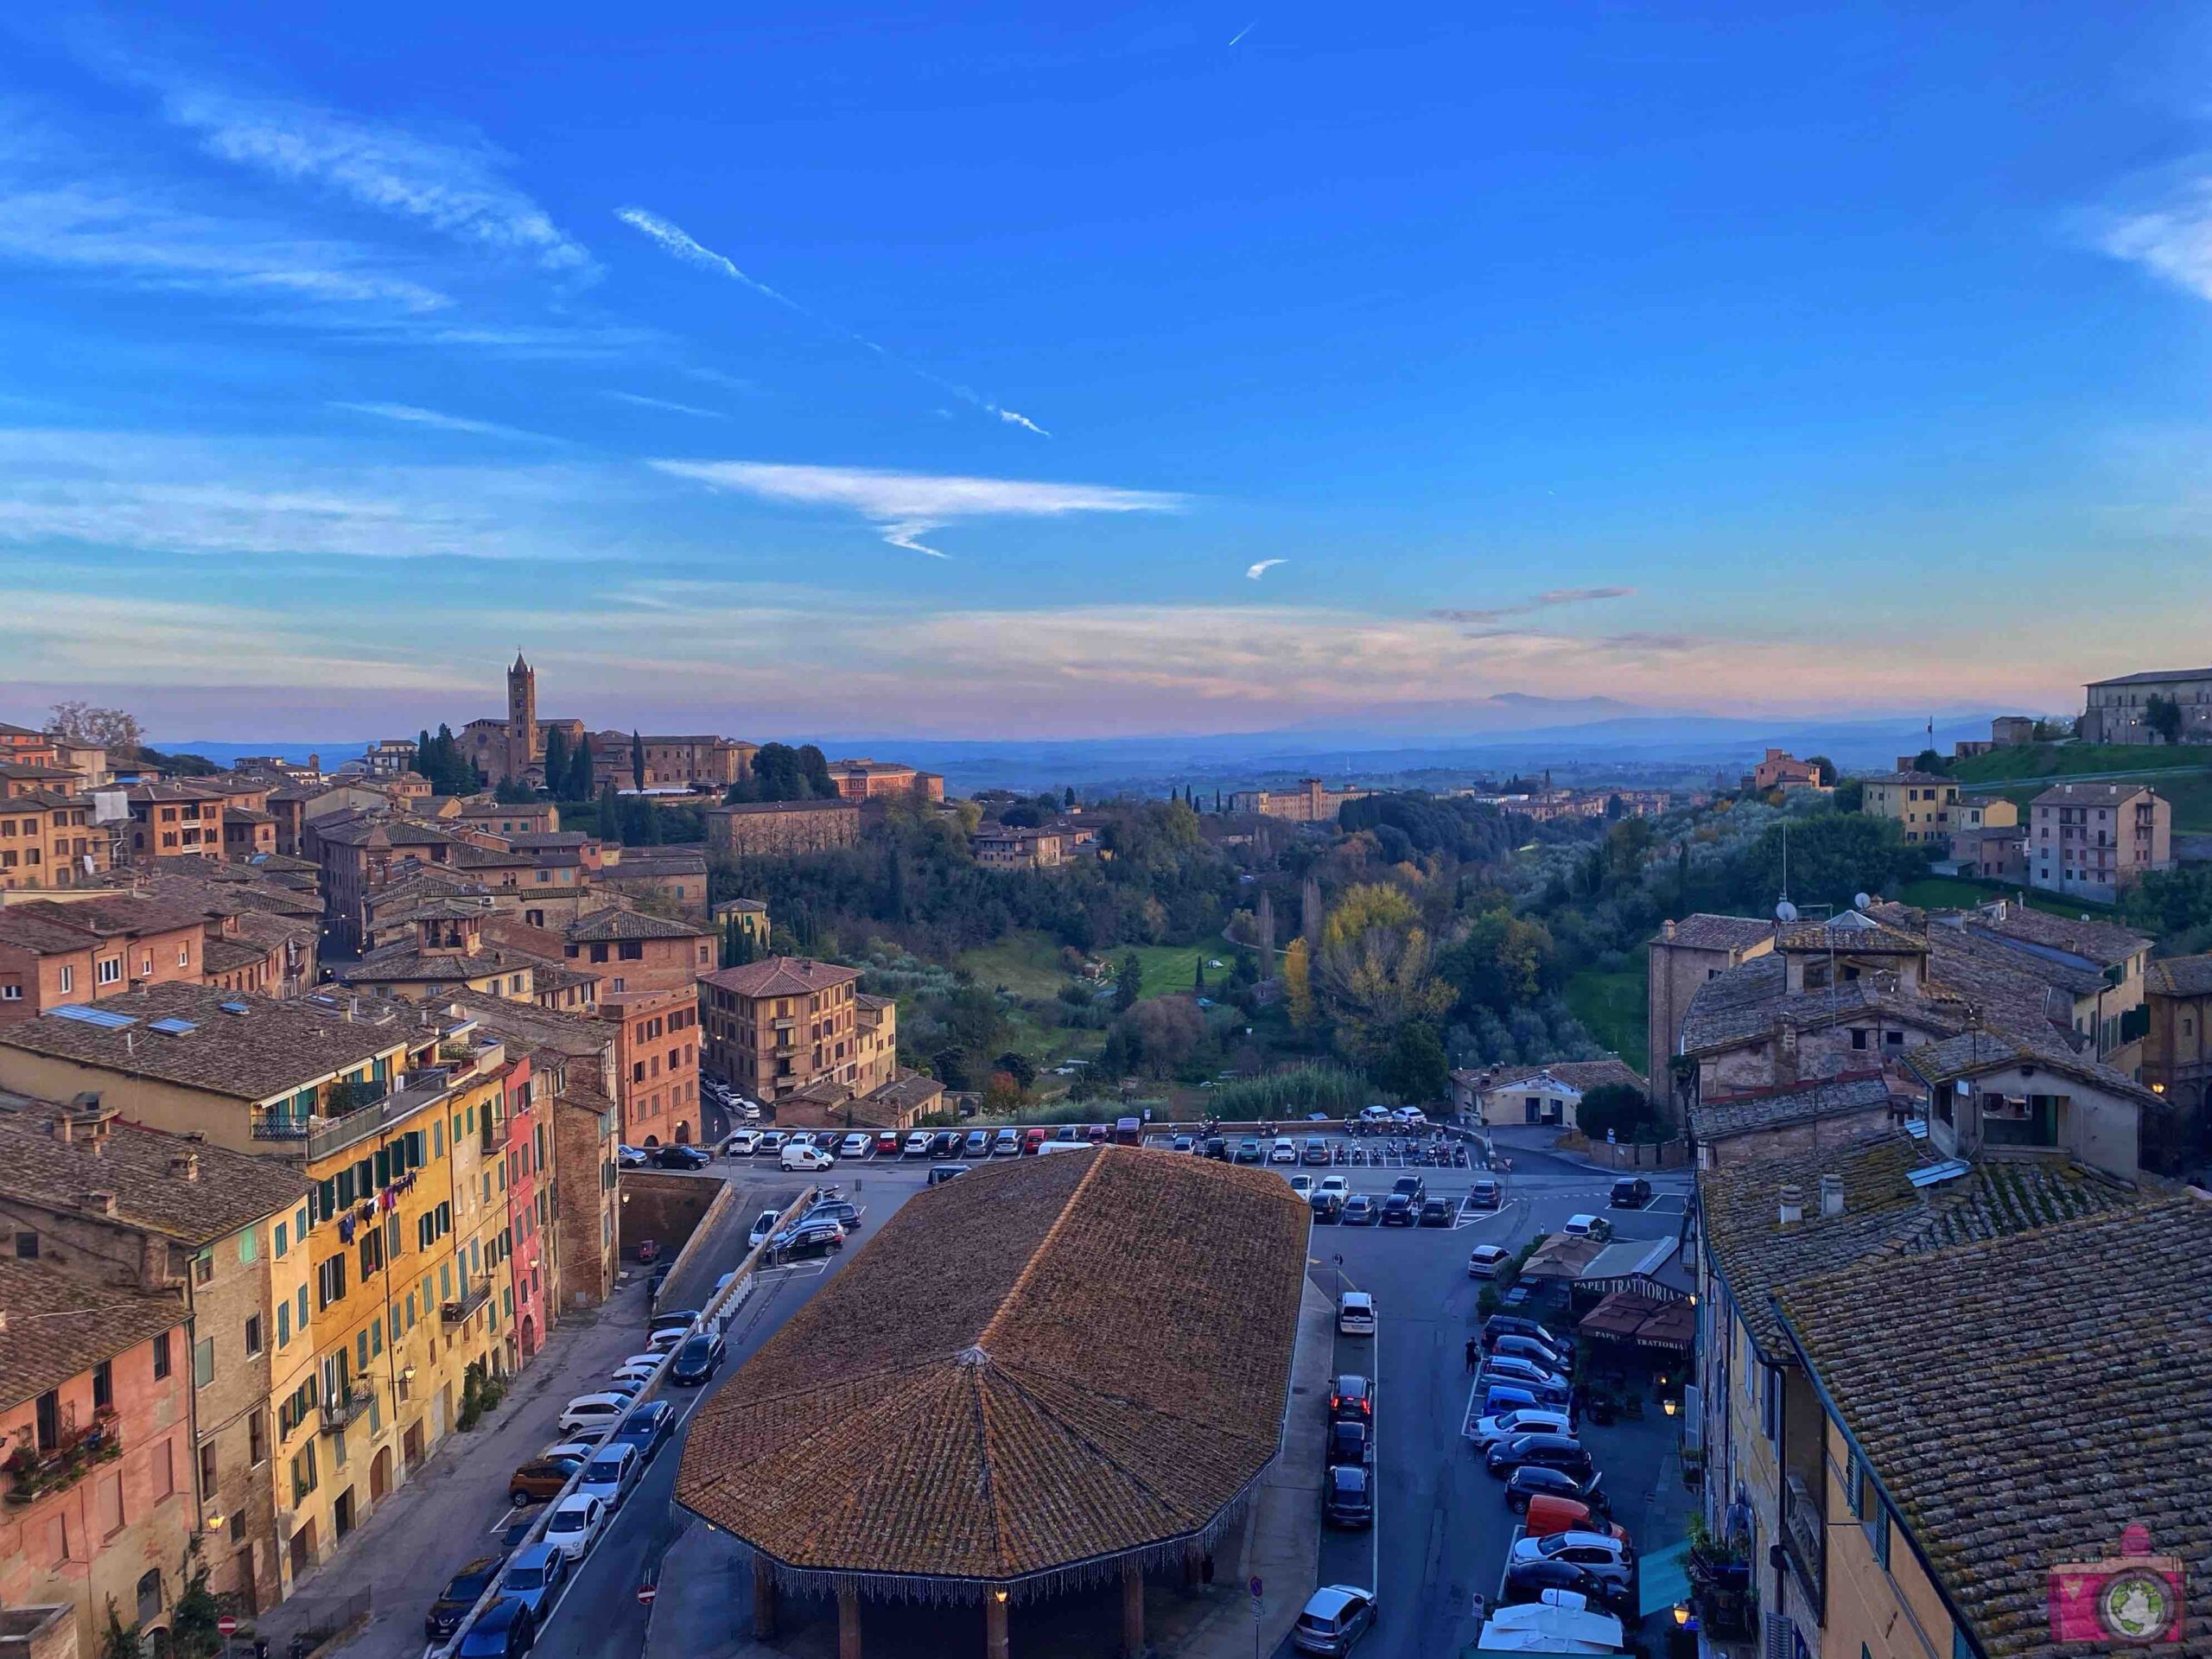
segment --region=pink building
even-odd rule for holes
[[[534,1081],[528,1058],[515,1059],[505,1081],[506,1108],[502,1176],[509,1217],[502,1249],[511,1268],[512,1306],[505,1308],[511,1368],[528,1363],[542,1345],[548,1328],[546,1307],[557,1299],[557,1260],[554,1251],[551,1189],[552,1128],[549,1113],[537,1109]]]

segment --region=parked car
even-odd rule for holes
[[[1451,1228],[1456,1220],[1453,1207],[1449,1200],[1440,1198],[1425,1198],[1420,1208],[1418,1224],[1425,1228]]]
[[[1572,1385],[1563,1377],[1545,1374],[1539,1376],[1497,1372],[1486,1363],[1477,1371],[1476,1386],[1486,1395],[1510,1388],[1529,1396],[1525,1403],[1556,1410],[1569,1410],[1573,1399]]]
[[[1338,1331],[1342,1335],[1373,1337],[1376,1331],[1376,1310],[1372,1294],[1364,1292],[1347,1291],[1341,1294],[1338,1313]]]
[[[1307,1165],[1329,1165],[1332,1156],[1328,1142],[1321,1137],[1309,1137],[1305,1140],[1301,1151],[1301,1161]]]
[[[1567,1414],[1538,1408],[1522,1408],[1499,1414],[1478,1418],[1469,1435],[1478,1447],[1484,1447],[1524,1434],[1541,1433],[1571,1436],[1573,1427]]]
[[[1229,1146],[1225,1138],[1216,1135],[1206,1138],[1202,1147],[1203,1155],[1210,1159],[1220,1161],[1230,1161],[1230,1154]]]
[[[1020,1153],[1020,1135],[1013,1128],[1001,1128],[992,1139],[991,1152],[993,1156],[1016,1156]]]
[[[1494,1245],[1476,1246],[1471,1252],[1468,1265],[1468,1275],[1471,1278],[1494,1278],[1503,1266],[1511,1261],[1512,1254],[1501,1247]]]
[[[618,1148],[618,1167],[621,1169],[636,1169],[646,1167],[648,1161],[645,1153],[640,1149],[626,1145],[620,1145]]]
[[[548,1520],[543,1540],[562,1551],[573,1565],[593,1546],[605,1525],[608,1513],[601,1499],[577,1493],[562,1501]]]
[[[656,1160],[662,1168],[696,1170],[707,1167],[712,1161],[711,1156],[705,1148],[694,1145],[677,1143],[661,1147],[658,1152]]]
[[[613,1391],[603,1391],[579,1395],[569,1402],[560,1415],[558,1425],[563,1434],[590,1434],[596,1438],[603,1437],[629,1409],[630,1397]]]
[[[1493,1475],[1503,1477],[1526,1465],[1539,1464],[1585,1479],[1593,1471],[1589,1451],[1573,1437],[1554,1433],[1529,1433],[1491,1446],[1485,1455],[1486,1466]]]
[[[1565,1471],[1532,1464],[1516,1470],[1508,1482],[1504,1497],[1510,1510],[1526,1514],[1539,1497],[1552,1497],[1586,1504],[1600,1514],[1608,1510],[1609,1502],[1601,1489],[1602,1478],[1593,1477],[1586,1480],[1579,1479]]]
[[[1633,1574],[1637,1556],[1628,1542],[1610,1532],[1567,1530],[1554,1533],[1525,1535],[1513,1543],[1508,1563],[1537,1560],[1558,1560],[1602,1570],[1611,1568],[1625,1576]]]
[[[656,1400],[634,1406],[610,1438],[609,1444],[619,1442],[636,1446],[640,1458],[649,1463],[671,1436],[677,1420],[676,1408],[668,1401]]]
[[[1495,1211],[1502,1205],[1502,1190],[1500,1183],[1491,1177],[1478,1177],[1471,1184],[1468,1203],[1473,1208]]]
[[[1341,1465],[1327,1469],[1323,1486],[1323,1519],[1326,1525],[1358,1529],[1372,1526],[1374,1515],[1371,1472],[1365,1465]]]
[[[806,1173],[826,1170],[834,1166],[836,1160],[830,1154],[806,1144],[786,1145],[780,1155],[779,1166],[784,1171]]]
[[[1417,1219],[1417,1211],[1413,1199],[1402,1192],[1392,1192],[1383,1198],[1379,1216],[1379,1224],[1385,1226],[1414,1226]]]
[[[1306,1601],[1292,1630],[1292,1643],[1298,1651],[1332,1656],[1348,1655],[1357,1640],[1372,1628],[1377,1613],[1374,1592],[1351,1586],[1336,1585],[1318,1589]]]
[[[568,1559],[560,1550],[541,1541],[525,1546],[514,1556],[499,1583],[502,1599],[510,1598],[523,1604],[538,1622],[568,1579]]]
[[[1561,1230],[1569,1236],[1591,1238],[1602,1243],[1610,1240],[1612,1236],[1611,1224],[1601,1217],[1590,1214],[1576,1214],[1568,1218]]]
[[[644,1461],[637,1447],[626,1442],[609,1441],[586,1468],[576,1492],[596,1497],[610,1510],[620,1507],[636,1480]]]
[[[930,1144],[930,1156],[933,1159],[947,1159],[959,1156],[963,1138],[958,1132],[950,1130],[939,1130],[931,1135]]]
[[[1574,1532],[1592,1533],[1627,1541],[1626,1529],[1608,1521],[1601,1510],[1582,1501],[1546,1492],[1525,1497],[1520,1511],[1525,1516],[1526,1535],[1539,1538],[1559,1533]],[[1530,1468],[1517,1471],[1515,1478],[1535,1473],[1555,1474],[1559,1471]]]
[[[664,1354],[671,1353],[689,1334],[689,1325],[685,1325],[653,1332],[648,1338],[648,1347]]]
[[[757,1248],[774,1231],[780,1219],[780,1211],[766,1208],[760,1212],[748,1233],[747,1249]]]
[[[872,1147],[872,1138],[867,1134],[857,1131],[845,1135],[836,1147],[835,1155],[842,1158],[860,1158],[867,1156]]]
[[[1238,1144],[1235,1161],[1239,1164],[1260,1164],[1262,1160],[1262,1152],[1260,1141],[1254,1138],[1241,1139]]]
[[[1090,1144],[1096,1145],[1105,1142],[1109,1137],[1109,1131],[1104,1124],[1091,1124],[1084,1127],[1084,1138]]]
[[[1592,1607],[1614,1613],[1626,1611],[1630,1592],[1616,1580],[1592,1568],[1565,1561],[1538,1560],[1510,1562],[1504,1575],[1502,1600],[1507,1605],[1539,1601],[1549,1592],[1567,1592],[1583,1596]]]
[[[457,1649],[455,1659],[518,1659],[531,1651],[537,1627],[531,1610],[518,1598],[500,1599],[477,1620]]]
[[[1298,1152],[1295,1143],[1288,1138],[1279,1138],[1274,1140],[1269,1151],[1268,1158],[1271,1164],[1295,1164],[1298,1160]]]
[[[1427,1198],[1425,1180],[1417,1174],[1403,1174],[1395,1179],[1391,1189],[1392,1194],[1403,1196],[1417,1205]]]
[[[548,1446],[538,1454],[540,1459],[571,1459],[580,1464],[588,1462],[596,1449],[596,1443],[584,1440],[565,1439]]]
[[[895,1130],[885,1130],[876,1134],[874,1141],[874,1154],[880,1158],[894,1158],[899,1155],[900,1149],[900,1137]]]
[[[990,1152],[990,1132],[978,1128],[967,1133],[963,1148],[963,1156],[971,1159],[987,1158]]]
[[[753,1154],[761,1138],[760,1131],[750,1128],[740,1128],[726,1137],[722,1143],[722,1151],[728,1158],[749,1157]]]
[[[1570,1379],[1565,1373],[1540,1363],[1508,1355],[1488,1357],[1482,1363],[1481,1370],[1494,1379],[1547,1388],[1564,1388]]]
[[[723,1338],[703,1332],[690,1338],[680,1350],[670,1367],[668,1379],[671,1384],[681,1386],[702,1386],[719,1368],[726,1353]]]
[[[929,1170],[926,1184],[932,1186],[949,1181],[966,1173],[965,1166],[958,1165],[944,1165]]]
[[[822,1220],[835,1220],[849,1234],[859,1230],[861,1219],[859,1208],[846,1199],[825,1198],[818,1201],[810,1208],[803,1218],[807,1221]]]
[[[802,1221],[771,1240],[770,1249],[779,1261],[815,1259],[842,1249],[844,1240],[843,1228],[833,1221]]]
[[[518,1508],[556,1498],[565,1487],[569,1478],[583,1465],[582,1459],[568,1457],[542,1457],[519,1465],[510,1476],[509,1502]]]
[[[1412,1128],[1424,1127],[1428,1123],[1425,1113],[1418,1107],[1404,1106],[1397,1109],[1391,1115],[1394,1120],[1402,1127]]]
[[[789,1137],[785,1131],[769,1129],[762,1132],[755,1147],[755,1157],[779,1157]]]
[[[463,1618],[490,1587],[502,1564],[499,1556],[484,1556],[470,1561],[452,1578],[426,1614],[424,1627],[428,1640],[441,1644],[450,1640]]]
[[[1350,1194],[1349,1179],[1346,1176],[1332,1174],[1322,1178],[1316,1190],[1317,1194],[1333,1194],[1340,1203]]]
[[[1313,1178],[1302,1173],[1289,1177],[1289,1185],[1294,1196],[1310,1201],[1314,1187]]]
[[[1614,1208],[1641,1209],[1651,1201],[1652,1189],[1648,1179],[1641,1177],[1618,1179],[1612,1186],[1609,1198],[1609,1205]]]
[[[1041,1127],[1033,1127],[1023,1132],[1020,1148],[1023,1155],[1036,1155],[1049,1138],[1047,1128]]]
[[[1374,1387],[1370,1378],[1355,1374],[1345,1374],[1332,1380],[1328,1408],[1331,1421],[1371,1423],[1374,1409]]]
[[[906,1138],[901,1149],[902,1157],[909,1159],[925,1158],[930,1154],[932,1137],[928,1131],[915,1130],[909,1133]]]
[[[1490,1316],[1484,1322],[1481,1334],[1482,1343],[1486,1349],[1498,1338],[1506,1335],[1516,1335],[1533,1338],[1548,1344],[1557,1350],[1562,1350],[1570,1345],[1567,1339],[1537,1320],[1513,1315],[1499,1314]]]
[[[1308,1201],[1316,1224],[1335,1224],[1340,1222],[1344,1203],[1343,1196],[1340,1192],[1325,1188],[1315,1190]]]
[[[1380,1105],[1370,1105],[1363,1109],[1359,1115],[1359,1121],[1363,1123],[1373,1124],[1389,1123],[1396,1121],[1392,1109]]]
[[[1504,1335],[1496,1339],[1489,1347],[1492,1357],[1521,1359],[1541,1369],[1563,1376],[1571,1374],[1572,1357],[1555,1349],[1548,1342],[1518,1335]]]
[[[1186,1133],[1175,1135],[1171,1141],[1171,1149],[1178,1153],[1191,1154],[1196,1150],[1197,1140],[1193,1135]]]
[[[662,1357],[655,1356],[645,1362],[627,1361],[611,1373],[614,1381],[643,1384],[658,1370]]]
[[[1354,1193],[1345,1200],[1340,1217],[1341,1224],[1357,1226],[1375,1224],[1380,1208],[1372,1197],[1364,1193]]]

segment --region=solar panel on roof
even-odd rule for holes
[[[151,1022],[149,1028],[153,1031],[172,1035],[188,1034],[197,1029],[194,1022],[175,1018],[166,1018]]]
[[[1912,1138],[1924,1141],[1928,1135],[1928,1124],[1924,1118],[1914,1118],[1908,1121],[1904,1126],[1906,1134]]]
[[[241,1001],[227,1001],[218,1005],[221,1011],[231,1014],[242,1015],[250,1013],[250,1006]]]
[[[1908,1182],[1917,1189],[1953,1180],[1969,1173],[1972,1166],[1967,1160],[1955,1159],[1912,1170],[1907,1173]]]
[[[56,1016],[110,1029],[124,1027],[137,1023],[136,1017],[84,1005],[62,1005],[50,1011]]]

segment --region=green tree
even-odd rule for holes
[[[1913,770],[1937,775],[1948,775],[1953,763],[1931,747],[1920,752],[1914,759]]]
[[[642,794],[646,786],[646,764],[645,750],[641,736],[637,731],[633,730],[632,743],[631,767],[635,789]]]
[[[837,789],[829,772],[826,758],[819,748],[812,745],[800,747],[797,753],[800,775],[806,786],[804,793],[793,798],[833,799],[837,796]]]
[[[1302,938],[1294,938],[1282,954],[1281,971],[1287,1014],[1293,1026],[1300,1030],[1310,1030],[1316,1022],[1317,1010],[1313,992],[1309,954],[1306,940]]]
[[[1202,950],[1194,962],[1194,989],[1202,995],[1206,988],[1205,957]]]
[[[949,1090],[965,1090],[970,1087],[968,1057],[965,1052],[957,1047],[948,1047],[939,1051],[931,1057],[932,1071],[937,1079]]]
[[[1825,754],[1816,754],[1807,758],[1805,764],[1814,771],[1814,782],[1825,786],[1832,786],[1836,783],[1839,773],[1834,762]]]
[[[1384,1078],[1385,1084],[1408,1103],[1421,1103],[1443,1100],[1448,1094],[1450,1087],[1449,1065],[1443,1046],[1433,1027],[1425,1020],[1410,1020],[1398,1028]]]
[[[1071,785],[1065,787],[1063,798],[1063,806],[1065,810],[1072,810],[1077,804],[1076,793]]]
[[[1012,1077],[1023,1095],[1034,1086],[1039,1071],[1033,1060],[1019,1051],[1010,1050],[1000,1055],[995,1064],[995,1070]]]
[[[1381,1062],[1402,1023],[1439,1017],[1452,1003],[1452,988],[1434,975],[1430,939],[1410,899],[1400,888],[1382,882],[1348,887],[1325,919],[1313,976],[1321,1003],[1333,1022],[1337,1043],[1348,1056],[1370,1067]]]
[[[1438,965],[1446,978],[1452,983],[1467,1008],[1485,1007],[1503,1017],[1516,1007],[1532,1004],[1556,982],[1556,950],[1551,931],[1541,920],[1517,916],[1501,905],[1476,916],[1462,939],[1442,953]]]
[[[2182,740],[2183,718],[2182,708],[2175,697],[2154,693],[2146,697],[2144,708],[2144,721],[2146,727],[2168,746],[2178,745]]]
[[[543,764],[543,772],[548,792],[557,799],[563,797],[568,786],[570,750],[565,728],[557,725],[548,728]]]
[[[1593,1141],[1603,1141],[1610,1130],[1620,1142],[1628,1142],[1642,1134],[1648,1139],[1663,1128],[1643,1090],[1624,1084],[1605,1084],[1592,1089],[1585,1094],[1576,1109],[1576,1124],[1582,1134]]]
[[[108,1625],[101,1642],[99,1659],[142,1659],[141,1627],[137,1622],[128,1626],[122,1624],[115,1599],[111,1595],[107,1599]]]
[[[1141,995],[1142,968],[1141,960],[1133,950],[1124,955],[1117,967],[1116,976],[1115,1006],[1117,1013],[1126,1013],[1135,1007]]]
[[[589,737],[588,734],[580,740],[570,763],[570,777],[565,793],[568,799],[581,802],[589,800],[594,793],[596,770]]]
[[[183,1586],[173,1614],[170,1630],[173,1653],[176,1659],[213,1659],[227,1645],[217,1625],[222,1611],[213,1593],[207,1588],[210,1573],[196,1542],[187,1548],[180,1561],[180,1576]]]

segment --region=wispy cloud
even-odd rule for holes
[[[2201,160],[2171,175],[2164,184],[2145,194],[2149,199],[2133,207],[2100,211],[2086,220],[2091,240],[2107,254],[2134,263],[2201,299],[2212,300],[2212,160]]]
[[[888,544],[941,557],[942,552],[920,542],[920,537],[960,521],[986,518],[1058,517],[1073,514],[1179,511],[1188,503],[1182,494],[1091,485],[902,473],[867,468],[780,464],[743,461],[705,461],[654,460],[648,464],[662,473],[774,501],[847,509],[872,522]]]
[[[620,391],[607,391],[602,393],[606,397],[633,405],[703,418],[724,420],[729,418],[725,413],[666,399]]]
[[[1051,435],[1033,420],[917,364],[864,335],[827,317],[747,273],[726,256],[703,245],[675,224],[639,207],[620,208],[615,216],[678,259],[718,274],[802,316],[832,334],[850,342],[1007,423],[1045,437]]]
[[[1432,609],[1423,613],[1430,620],[1480,628],[1511,618],[1528,615],[1544,609],[1630,596],[1637,590],[1627,587],[1590,587],[1552,589],[1537,594],[1529,600],[1500,607],[1476,608],[1446,607]]]
[[[1258,561],[1249,565],[1245,573],[1248,579],[1256,581],[1262,579],[1268,569],[1288,562],[1286,558],[1276,557]]]
[[[495,423],[454,416],[420,407],[391,403],[335,401],[331,404],[332,408],[391,421],[441,430],[540,443],[555,443],[560,440]]]

